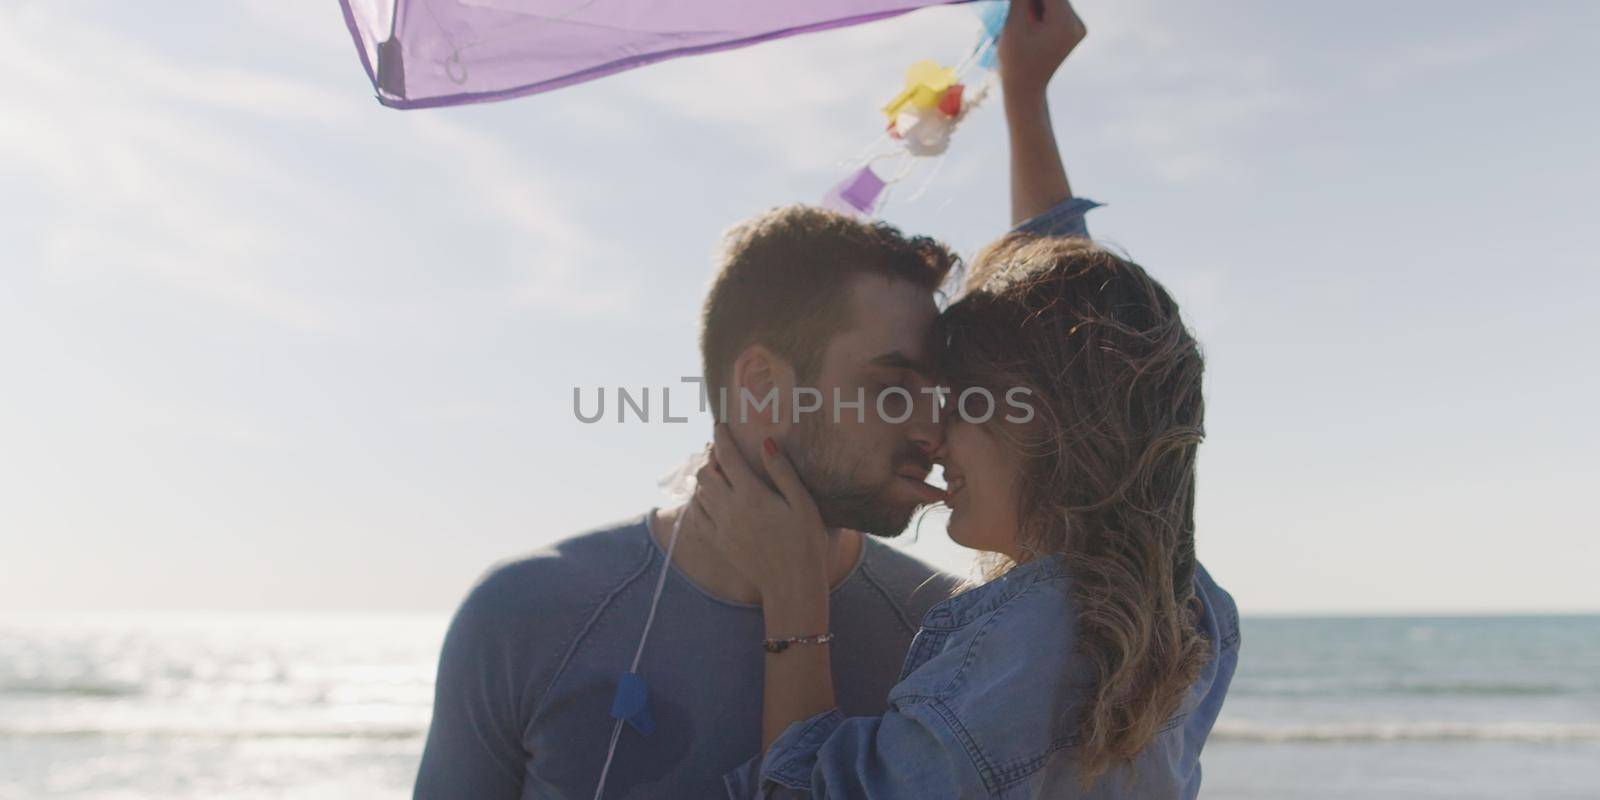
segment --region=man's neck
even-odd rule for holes
[[[686,518],[673,551],[672,566],[699,587],[719,598],[732,602],[755,605],[760,603],[760,592],[757,586],[740,574],[715,546],[708,541],[705,531],[699,530],[692,520]],[[862,554],[863,538],[860,533],[846,529],[829,529],[829,586],[836,587],[846,579],[855,567]],[[654,510],[648,521],[649,533],[664,551],[668,548],[674,522],[685,509],[681,507]]]

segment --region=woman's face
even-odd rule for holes
[[[942,466],[947,487],[946,505],[952,510],[947,528],[951,539],[965,547],[1004,554],[1016,561],[1020,553],[1020,457],[988,425],[966,422],[956,414],[949,417],[942,446],[934,454],[933,461]]]

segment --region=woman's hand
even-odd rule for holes
[[[1072,51],[1086,36],[1086,27],[1067,0],[1012,0],[1008,16],[998,43],[998,54],[1002,84],[1007,97],[1021,95],[1042,95],[1052,76]]]
[[[1072,196],[1050,119],[1046,89],[1053,74],[1086,35],[1085,26],[1067,0],[1013,0],[997,47],[1011,149],[1010,168],[1012,225],[1018,225],[1045,212]]]
[[[695,521],[712,532],[709,537],[760,591],[767,638],[782,638],[827,633],[829,622],[828,591],[829,536],[818,509],[787,458],[770,438],[764,441],[761,460],[776,492],[744,461],[725,424],[717,424],[712,456],[697,475],[698,482],[690,513],[702,518]],[[830,647],[824,644],[805,644],[765,655],[763,691],[762,744],[763,751],[791,725],[837,706],[832,681]]]
[[[828,589],[829,539],[818,509],[787,458],[769,437],[763,442],[762,465],[778,491],[774,491],[745,461],[732,439],[726,424],[717,424],[711,459],[700,469],[691,510],[712,533],[711,539],[745,577],[755,584],[770,612],[773,604],[826,602]],[[804,635],[821,631],[797,631],[783,635]]]

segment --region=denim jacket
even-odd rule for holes
[[[1016,225],[1012,232],[1026,233],[1038,236],[1065,237],[1090,237],[1084,216],[1090,211],[1104,204],[1083,197],[1068,197],[1049,209]]]
[[[835,709],[789,726],[765,753],[724,776],[730,797],[893,799],[1082,797],[1089,798],[1194,798],[1200,784],[1199,752],[1217,717],[1236,665],[1239,636],[1237,611],[1231,598],[1197,564],[1195,590],[1205,610],[1198,626],[1210,645],[1211,657],[1174,715],[1128,768],[1113,768],[1087,790],[1080,787],[1072,759],[1077,715],[1092,683],[1091,668],[1076,651],[1076,617],[1069,593],[1070,578],[1059,556],[1019,565],[1002,577],[932,606],[923,618],[884,716],[847,718]]]

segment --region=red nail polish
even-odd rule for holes
[[[766,437],[763,443],[763,447],[769,456],[774,456],[778,454],[778,448],[772,437]]]

